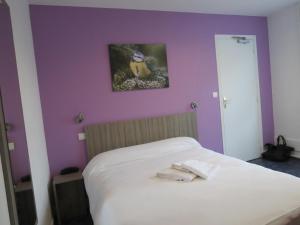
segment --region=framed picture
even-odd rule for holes
[[[109,47],[110,62],[111,68],[112,83],[113,91],[124,91],[146,89],[165,88],[169,88],[169,83],[167,63],[166,47],[165,44],[110,44]]]

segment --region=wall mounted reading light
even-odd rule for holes
[[[7,4],[4,0],[0,0],[0,4]]]
[[[81,111],[75,118],[75,120],[74,118],[75,123],[79,124],[83,122],[85,119],[85,117],[83,113]]]
[[[7,132],[12,131],[14,129],[14,125],[10,123],[5,123],[5,127]]]
[[[191,105],[190,105],[193,110],[197,110],[198,106],[199,105],[195,102],[192,102]]]

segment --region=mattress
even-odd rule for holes
[[[195,139],[184,137],[179,137],[151,143],[113,150],[95,156],[89,163],[83,172],[84,180],[90,204],[90,210],[95,225],[300,225],[300,179],[290,175],[274,171],[214,152],[203,147]],[[219,165],[220,169],[213,179],[205,180],[197,178],[192,182],[183,183],[156,178],[156,172],[169,167],[172,163],[190,159],[195,159]]]

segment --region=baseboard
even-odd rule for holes
[[[295,150],[292,154],[293,157],[300,158],[300,141],[299,139],[287,138],[286,137],[287,144],[290,146],[295,148]]]

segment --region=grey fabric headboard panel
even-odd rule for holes
[[[90,160],[96,155],[100,153],[118,148],[147,143],[174,137],[184,136],[198,138],[197,129],[197,120],[195,111],[180,114],[141,119],[98,124],[89,125],[85,127],[86,140],[87,146],[88,160]]]

